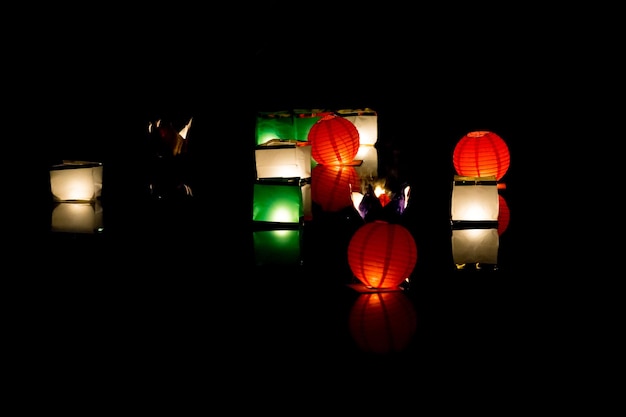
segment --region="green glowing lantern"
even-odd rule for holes
[[[278,179],[260,179],[255,182],[253,186],[253,204],[252,221],[257,222],[280,224],[300,224],[304,215],[304,211],[302,186],[300,182],[300,178],[282,178]]]
[[[275,112],[258,112],[256,120],[256,145],[260,145],[274,139],[295,139],[296,135],[293,120],[293,116],[291,111],[277,111]]]

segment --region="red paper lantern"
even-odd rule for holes
[[[379,220],[363,224],[351,237],[348,247],[348,262],[351,270],[357,279],[367,287],[377,289],[398,288],[412,273],[417,261],[417,248],[416,243],[410,231],[402,225]]]
[[[311,178],[311,197],[312,201],[319,205],[323,211],[331,212],[335,212],[353,205],[352,198],[352,189],[360,190],[360,179],[356,170],[353,166],[343,165],[317,165],[312,169]]]
[[[380,354],[404,351],[409,345],[417,328],[417,313],[411,301],[404,293],[397,291],[393,292],[379,292],[360,294],[350,310],[349,321],[349,328],[351,336],[359,348],[366,352]]]
[[[504,140],[498,135],[489,131],[474,131],[468,133],[459,140],[454,149],[453,156],[453,161],[454,167],[458,175],[472,177],[481,177],[494,176],[498,182],[504,176],[508,169],[510,164],[510,155],[508,147]]]
[[[307,138],[311,145],[311,155],[313,160],[319,164],[327,165],[348,164],[353,162],[359,149],[360,142],[359,133],[355,125],[348,120],[342,117],[331,114],[325,116],[316,122],[311,128],[308,134]]]
[[[498,235],[502,235],[508,227],[510,219],[510,211],[507,202],[501,194],[498,194],[499,201],[498,224]]]

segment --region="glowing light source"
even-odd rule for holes
[[[452,189],[451,206],[452,232],[451,239],[453,260],[458,269],[465,269],[466,264],[478,265],[485,264],[497,266],[497,261],[499,245],[499,237],[498,228],[500,201],[496,180],[494,176],[480,178],[455,176]]]
[[[311,128],[308,135],[308,142],[310,142],[312,147],[312,157],[317,164],[330,165],[352,164],[359,149],[359,132],[352,122],[342,117],[331,114],[323,117],[314,124]]]
[[[380,220],[376,220],[365,224],[358,228],[351,238],[348,247],[348,262],[351,270],[355,277],[368,288],[381,289],[400,289],[400,285],[409,278],[416,264],[418,256],[416,243],[410,231],[401,225]]]
[[[451,215],[452,221],[497,221],[498,217],[499,204],[497,184],[494,177],[464,177],[456,175],[454,177],[451,199]]]
[[[488,131],[472,131],[463,136],[456,144],[453,153],[453,165],[458,175],[470,177],[485,177],[494,176],[496,181],[500,181],[509,169],[510,163],[510,154],[509,149],[505,141],[498,134]]]
[[[259,180],[253,184],[253,205],[252,220],[255,222],[286,223],[299,224],[302,220],[304,215],[303,200],[303,196],[299,178],[293,178],[291,179],[275,180],[269,181]]]
[[[311,154],[311,145],[307,142],[300,142],[293,140],[282,140],[272,139],[256,147],[255,152],[256,173],[258,178],[288,178],[293,177],[310,178],[312,165]]]
[[[59,202],[66,201],[93,201],[101,195],[103,174],[103,164],[99,162],[64,160],[61,164],[53,165],[50,171],[50,183],[53,200]]]

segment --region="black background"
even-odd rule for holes
[[[584,281],[572,279],[569,272],[583,266],[579,246],[594,246],[571,237],[571,221],[561,221],[560,207],[580,203],[565,187],[573,164],[580,167],[577,140],[598,126],[593,104],[608,82],[590,73],[589,62],[604,57],[612,25],[601,25],[607,32],[581,28],[578,19],[563,17],[562,10],[497,10],[459,5],[441,10],[358,4],[294,4],[274,1],[217,10],[157,8],[138,12],[110,8],[57,20],[30,45],[29,78],[12,108],[20,116],[10,121],[14,136],[26,130],[30,140],[18,142],[18,155],[29,155],[37,147],[34,200],[18,241],[24,253],[34,253],[46,263],[26,262],[30,277],[20,285],[23,302],[15,317],[28,318],[17,339],[32,372],[42,373],[50,384],[62,373],[76,381],[113,379],[130,391],[139,385],[168,393],[182,387],[191,394],[209,380],[230,392],[253,392],[273,377],[284,390],[294,381],[305,383],[311,374],[334,382],[343,397],[367,377],[388,381],[403,376],[414,385],[398,395],[415,406],[420,400],[418,386],[440,394],[450,387],[450,380],[465,382],[463,392],[481,377],[493,391],[519,405],[535,395],[514,394],[506,387],[538,384],[544,392],[588,369],[586,362],[574,370],[569,365],[577,354],[576,342],[597,333],[581,310],[571,309]],[[417,341],[405,355],[380,358],[359,354],[341,332],[341,319],[354,295],[341,285],[346,276],[329,274],[319,283],[322,266],[306,269],[294,286],[292,270],[265,271],[252,268],[249,238],[249,187],[254,177],[254,119],[256,112],[305,108],[337,109],[367,107],[378,111],[380,156],[418,189],[419,213],[410,221],[421,232],[420,273],[411,296],[424,323]],[[493,130],[510,146],[511,166],[505,178],[512,222],[502,243],[503,268],[494,275],[458,275],[448,264],[449,226],[447,208],[453,172],[451,157],[455,142],[471,130]],[[65,239],[49,235],[49,165],[63,158],[103,161],[106,234],[100,239]],[[195,201],[191,206],[153,206],[141,200],[142,142],[148,122],[161,118],[180,125],[194,117],[190,133]],[[82,387],[88,397],[99,395]]]

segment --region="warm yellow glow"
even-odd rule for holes
[[[379,185],[378,184],[375,188],[374,193],[376,197],[380,197],[381,195],[386,193],[385,189]]]
[[[92,201],[100,195],[102,184],[102,171],[103,167],[101,163],[96,163],[80,161],[64,161],[64,163],[53,167],[50,172],[51,191],[55,201]]]
[[[451,218],[455,221],[497,221],[499,209],[499,202],[497,186],[494,178],[490,183],[491,178],[468,178],[463,182],[462,178],[457,176],[454,183],[451,198]]]
[[[102,208],[100,204],[66,202],[57,204],[52,211],[51,218],[51,230],[55,232],[76,233],[90,233],[101,232],[103,228],[103,216]]]

